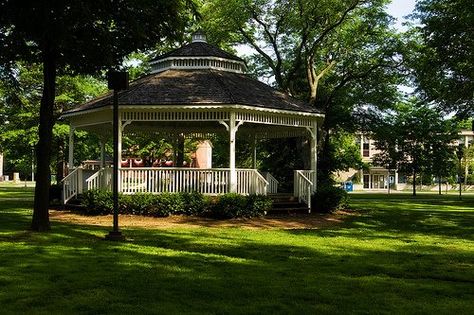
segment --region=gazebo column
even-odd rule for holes
[[[236,125],[236,120],[235,113],[231,111],[230,115],[229,128],[229,167],[230,171],[229,178],[229,192],[237,192],[237,177],[235,159],[235,152],[236,142],[235,144],[237,130]]]
[[[69,135],[68,162],[68,174],[74,167],[74,132],[75,128],[71,126],[70,127]]]
[[[229,123],[226,127],[229,132],[229,173],[230,171],[229,178],[229,192],[237,192],[237,176],[235,158],[236,139],[236,135],[238,128],[242,125],[243,121],[239,121],[237,124],[235,112],[231,112],[230,115]],[[226,125],[223,121],[222,124]]]
[[[309,131],[310,131],[310,165],[312,173],[312,178],[310,178],[313,183],[313,192],[316,192],[317,186],[317,126],[317,120],[313,121],[312,126]]]

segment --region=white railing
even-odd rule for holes
[[[267,195],[268,184],[267,180],[255,169],[237,169],[237,189],[236,193],[247,195],[250,194],[260,194]]]
[[[200,169],[178,168],[134,168],[130,169],[119,169],[119,190],[125,194],[130,194],[140,192],[160,193],[167,192],[188,192],[197,191],[204,194],[219,194],[228,192],[229,169]]]
[[[112,168],[108,167],[107,168],[103,168],[98,171],[85,180],[85,184],[86,182],[86,189],[88,190],[101,189],[105,189],[109,190],[111,189],[112,179]]]
[[[222,194],[230,192],[230,169],[224,168],[220,169],[216,168],[212,169],[182,168],[119,168],[119,191],[125,194],[144,193],[187,192],[197,191],[203,194],[212,195]],[[91,175],[85,181],[83,177],[83,170],[80,166],[63,179],[63,202],[66,203],[73,198],[84,191],[98,189],[111,189],[112,179],[112,168],[104,168]],[[236,193],[245,195],[252,194],[260,194],[265,195],[269,192],[276,191],[278,183],[275,179],[269,181],[264,177],[255,169],[236,169]]]
[[[303,202],[307,204],[311,212],[311,197],[313,190],[313,183],[310,179],[314,176],[314,171],[302,170],[296,170],[294,173],[294,196],[297,197],[299,202]]]
[[[189,192],[196,191],[204,194],[213,195],[228,193],[229,189],[230,169],[216,169],[174,168],[121,168],[119,171],[119,190],[125,194],[130,194],[142,192],[158,193],[169,192]],[[268,183],[256,170],[250,169],[236,169],[237,181],[237,193],[242,194],[266,194]]]
[[[75,169],[70,173],[62,180],[63,186],[63,204],[65,204],[70,200],[79,194],[82,193],[83,189],[82,171],[82,167],[79,167]]]
[[[276,194],[278,191],[279,181],[272,175],[268,172],[265,174],[265,178],[269,184],[268,189],[268,193],[272,194]]]

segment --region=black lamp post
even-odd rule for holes
[[[462,160],[464,153],[464,146],[461,144],[459,144],[456,154],[458,158],[459,162],[458,174],[459,192],[459,198],[461,201],[462,197],[462,180],[461,176],[462,172],[462,168],[461,166]]]
[[[118,144],[119,126],[118,96],[118,91],[128,89],[128,72],[109,71],[108,76],[108,88],[113,90],[113,161],[113,204],[114,208],[113,219],[113,229],[105,238],[109,240],[119,241],[124,239],[124,237],[119,229],[118,220],[118,170],[120,161],[119,160]]]

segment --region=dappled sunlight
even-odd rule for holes
[[[472,296],[474,251],[472,215],[470,211],[454,210],[456,203],[448,205],[454,209],[447,211],[430,211],[430,207],[441,207],[437,205],[414,204],[417,209],[402,208],[410,202],[402,199],[365,201],[352,198],[359,215],[346,216],[340,223],[317,229],[252,229],[235,227],[151,228],[124,228],[125,242],[110,242],[103,239],[111,227],[64,222],[53,222],[52,231],[43,234],[25,231],[31,215],[28,201],[6,206],[0,204],[2,223],[0,230],[0,280],[0,301],[6,313],[51,313],[147,313],[151,310],[161,313],[188,313],[193,312],[220,313],[366,313],[372,311],[405,313],[409,312],[434,313],[462,312],[468,310]]]

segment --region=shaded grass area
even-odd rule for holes
[[[412,200],[408,196],[352,195],[352,206],[361,214],[349,217],[343,224],[318,230],[251,230],[239,228],[198,228],[158,230],[125,229],[128,242],[114,243],[102,240],[108,229],[94,226],[83,226],[54,222],[52,231],[43,235],[26,231],[31,215],[31,198],[9,200],[8,196],[21,194],[21,189],[10,189],[0,199],[0,313],[13,314],[24,313],[45,314],[150,313],[223,314],[250,313],[303,314],[326,313],[447,313],[474,314],[474,197],[459,201],[454,198],[422,197]]]

